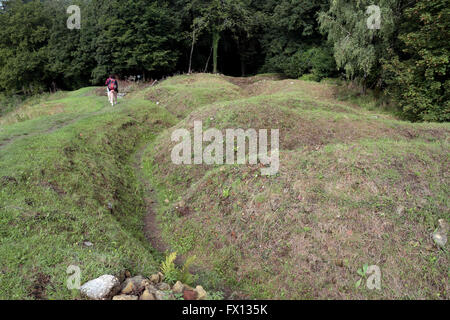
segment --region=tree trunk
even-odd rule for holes
[[[195,42],[195,28],[193,29],[192,42],[190,55],[189,64],[188,74],[191,74],[192,70],[192,61],[193,53]]]
[[[210,59],[213,49],[213,47],[211,47],[210,53],[207,60],[204,71],[205,74],[207,71],[207,70],[209,63]]]
[[[217,68],[218,50],[218,46],[220,38],[220,33],[218,30],[214,29],[213,32],[213,72],[215,75],[218,71]]]

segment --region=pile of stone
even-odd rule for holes
[[[204,300],[208,297],[206,291],[199,285],[195,289],[178,281],[172,286],[164,282],[164,275],[161,273],[153,274],[149,279],[141,276],[130,277],[129,273],[121,283],[117,277],[110,275],[104,275],[98,278],[85,283],[80,289],[83,295],[90,299],[97,300],[174,300],[178,299],[191,300]]]

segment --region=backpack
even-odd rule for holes
[[[117,89],[117,81],[114,79],[110,79],[109,83],[108,84],[108,89],[111,91],[116,91]]]

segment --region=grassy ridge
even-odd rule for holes
[[[118,274],[125,269],[144,276],[156,271],[161,256],[150,247],[143,235],[144,195],[135,174],[143,174],[151,183],[158,198],[157,210],[163,238],[173,250],[186,256],[195,254],[199,281],[207,290],[221,289],[224,283],[244,297],[301,299],[310,298],[448,298],[448,252],[435,247],[430,237],[441,218],[449,222],[448,161],[450,128],[448,124],[413,124],[396,120],[390,114],[371,112],[353,104],[336,100],[336,86],[305,81],[283,80],[272,74],[249,78],[233,78],[216,75],[197,74],[174,77],[152,87],[139,87],[113,108],[107,104],[103,89],[87,88],[69,93],[61,93],[35,104],[31,103],[0,117],[0,299],[42,298],[63,299],[79,296],[65,287],[67,266],[79,265],[84,282],[105,273]],[[171,132],[178,128],[192,129],[194,120],[202,120],[205,128],[280,128],[280,173],[272,177],[261,177],[259,166],[174,166],[171,161]],[[356,289],[357,271],[365,263],[379,265],[382,273],[382,291],[371,291],[362,286]],[[135,173],[133,152],[146,145],[141,172]],[[82,245],[87,240],[94,246]]]
[[[105,99],[89,94],[93,89],[86,89],[50,103],[66,105],[66,112],[54,115],[40,115],[33,119],[2,126],[2,137],[21,137],[0,149],[0,299],[44,298],[63,299],[79,296],[77,292],[72,293],[64,286],[67,278],[66,269],[70,264],[80,266],[82,273],[82,283],[104,273],[115,274],[127,269],[134,273],[148,274],[157,270],[158,263],[142,232],[144,205],[129,159],[141,141],[150,140],[154,134],[172,123],[172,118],[166,111],[147,101],[127,101],[114,108],[109,107]],[[83,246],[84,240],[93,243],[92,247]],[[60,121],[58,128],[53,128],[55,121]],[[51,107],[41,109],[50,111]]]
[[[378,114],[334,99],[333,86],[301,81],[253,81],[232,81],[240,86],[240,98],[199,106],[173,128],[159,135],[147,150],[144,162],[145,173],[159,192],[159,215],[165,238],[175,250],[186,255],[197,255],[199,264],[212,270],[202,281],[215,286],[223,280],[249,297],[302,299],[309,298],[448,298],[448,253],[435,247],[430,237],[441,218],[449,221],[448,155],[450,150],[448,140],[450,129],[448,124],[415,124],[399,121],[387,114]],[[179,127],[192,130],[194,120],[203,120],[204,130],[208,128],[280,128],[280,174],[274,177],[261,177],[259,166],[176,166],[170,162],[170,152],[174,145],[170,140],[171,132]],[[383,291],[374,291],[354,287],[358,279],[357,269],[366,264],[380,266],[382,273]],[[226,82],[230,79],[217,76],[198,75],[185,82],[185,86],[202,77]]]

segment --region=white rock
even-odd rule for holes
[[[83,242],[84,245],[88,247],[94,246],[93,245],[93,243],[89,241],[87,241]]]
[[[445,246],[447,242],[447,238],[446,234],[445,234],[441,232],[434,232],[432,236],[434,241],[438,247],[445,248]]]
[[[111,275],[104,275],[96,279],[90,281],[82,285],[80,289],[81,293],[91,299],[96,300],[105,300],[109,299],[113,296],[118,292],[120,288],[120,284],[119,280],[115,277]]]

